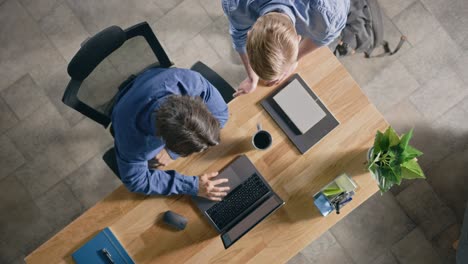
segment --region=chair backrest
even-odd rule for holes
[[[79,50],[68,65],[68,73],[71,79],[66,88],[62,101],[69,106],[107,128],[111,121],[110,116],[115,96],[119,90],[127,85],[141,72],[149,68],[156,67],[170,68],[172,64],[157,38],[148,24],[144,22],[123,30],[117,26],[112,26],[103,30],[84,42]]]
[[[202,62],[198,61],[190,69],[199,73],[206,79],[216,88],[217,88],[226,103],[228,103],[233,99],[233,95],[235,91],[233,87],[214,71]]]

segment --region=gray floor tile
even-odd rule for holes
[[[431,245],[426,239],[422,231],[418,227],[409,234],[404,238],[393,246],[392,249],[393,253],[401,264],[441,264],[442,260],[437,254],[434,250]]]
[[[50,144],[57,138],[65,133],[68,128],[68,124],[65,122],[52,104],[49,102],[42,106],[20,123],[12,129],[7,132],[8,136],[14,143],[22,154],[28,159],[33,158],[41,154],[47,147]]]
[[[3,241],[7,241],[7,244],[11,247],[19,249],[22,254],[27,254],[43,242],[51,232],[51,228],[36,206],[31,198],[25,189],[14,177],[10,176],[0,182],[0,197],[2,202],[0,205],[0,213],[2,216],[0,219],[0,235]]]
[[[41,155],[35,157],[35,160],[43,164],[47,164],[61,179],[79,167],[74,160],[71,154],[68,150],[66,145],[62,144],[62,142],[58,139],[51,142],[44,151],[43,151]]]
[[[52,229],[47,221],[43,216],[32,200],[8,212],[9,213],[2,212],[2,215],[5,215],[1,221],[0,228],[0,234],[11,246],[19,248],[23,254],[28,254],[43,243],[51,236]]]
[[[303,255],[313,263],[320,264],[320,263],[327,264],[337,264],[341,263],[348,264],[346,263],[352,264],[353,262],[351,258],[347,256],[344,250],[331,233],[328,231],[319,238],[303,249],[300,253]]]
[[[16,170],[13,174],[18,180],[22,182],[25,187],[29,192],[33,198],[36,198],[44,193],[50,189],[54,185],[60,181],[61,179],[50,167],[45,164],[36,161],[32,161],[27,163]]]
[[[113,173],[102,160],[102,155],[98,154],[85,164],[66,178],[66,182],[77,198],[85,209],[89,208],[109,194],[119,186],[121,185],[121,182]]]
[[[207,27],[200,33],[209,43],[212,48],[216,51],[221,58],[225,59],[229,59],[233,51],[232,43],[231,38],[229,34],[229,22],[225,16],[221,16],[215,20]]]
[[[31,197],[28,192],[17,178],[11,175],[1,180],[0,181],[0,201],[2,201],[0,204],[0,212],[9,212],[8,211],[18,207],[22,204],[27,202],[31,200]]]
[[[11,0],[6,0],[0,7],[0,43],[2,43],[2,49],[0,49],[0,90],[5,89],[22,76],[29,72],[35,81],[39,83],[47,79],[51,73],[61,67],[66,67],[65,61],[55,48],[43,34],[37,24],[17,1]]]
[[[389,247],[402,238],[415,228],[414,224],[400,207],[394,197],[389,192],[381,196],[379,192],[372,196],[372,197],[346,217],[330,229],[336,239],[351,257],[355,263],[365,264],[370,263],[375,259],[386,252]]]
[[[1,180],[11,174],[12,172],[23,164],[24,164],[25,160],[23,156],[16,148],[9,138],[1,134],[0,139],[0,180]]]
[[[18,123],[18,119],[11,109],[9,107],[0,96],[0,134],[2,134],[13,126]]]
[[[419,179],[415,180],[407,180],[403,179],[400,185],[394,185],[390,190],[393,195],[396,196],[400,193],[407,188],[416,181],[420,180]]]
[[[163,41],[168,52],[172,54],[178,49],[185,46],[191,45],[189,41],[212,22],[211,18],[197,0],[186,0],[161,18],[156,23],[152,24],[152,27],[157,33],[158,38]]]
[[[21,4],[28,10],[29,14],[38,21],[45,16],[48,15],[53,12],[54,9],[59,5],[65,1],[63,0],[20,0]]]
[[[40,26],[42,30],[54,44],[67,61],[71,61],[72,58],[80,48],[80,44],[89,36],[88,32],[84,28],[80,21],[65,2],[54,7],[49,14],[43,17],[40,21]]]
[[[426,181],[417,181],[399,194],[396,197],[399,203],[412,220],[418,225],[427,237],[429,241],[452,225],[456,223],[456,219],[454,213],[439,199],[434,191]]]
[[[63,103],[62,100],[66,87],[71,78],[68,76],[66,68],[63,68],[53,74],[46,82],[41,85],[44,90],[52,103],[56,108],[65,121],[66,120],[70,126],[74,126],[80,121],[84,119],[84,115],[68,106]]]
[[[457,140],[449,136],[451,134],[447,128],[433,124],[418,124],[415,126],[415,130],[413,138],[410,142],[410,144],[425,153],[417,159],[423,169],[426,172],[436,166],[438,162],[444,158],[453,151],[460,148],[458,144]]]
[[[457,149],[461,149],[468,144],[468,125],[465,121],[468,114],[468,95],[465,98],[437,119],[434,123],[435,126],[442,127],[447,131],[445,138],[457,145]]]
[[[447,31],[450,36],[454,39],[457,44],[463,45],[468,36],[468,16],[466,15],[468,12],[468,2],[464,0],[438,1],[440,0],[420,0],[430,12],[431,11]],[[468,50],[468,46],[464,46],[466,51]]]
[[[60,182],[60,183],[56,185],[49,191],[35,200],[36,205],[40,209],[41,213],[48,222],[51,227],[56,231],[58,231],[68,224],[78,216],[82,213],[82,207],[80,203],[73,194],[69,188],[64,182]]]
[[[466,167],[466,162],[468,159],[468,148],[455,151],[449,155],[437,164],[431,170],[426,172],[426,175],[432,187],[436,192],[442,201],[444,202],[453,209],[460,224],[463,219],[465,209],[466,201],[468,201],[468,187],[466,183],[468,180],[468,175]]]
[[[164,14],[170,11],[176,7],[182,2],[185,0],[174,0],[170,1],[164,0],[153,0],[154,3],[161,9]]]
[[[47,102],[47,97],[42,89],[36,85],[36,84],[29,75],[25,75],[8,88],[1,91],[0,93],[3,98],[8,105],[13,110],[17,117],[22,120],[32,113],[38,108]]]
[[[398,57],[403,56],[411,49],[411,45],[407,42],[403,44],[403,45],[400,51],[394,55],[381,58],[376,58],[368,59],[364,58],[363,54],[358,54],[341,58],[340,60],[358,83],[361,87],[365,85],[375,77],[379,72],[384,70],[390,63],[398,58]],[[385,40],[389,42],[390,47],[394,49],[398,43],[402,34],[389,18],[383,14],[383,23]],[[374,50],[374,55],[378,54],[382,52],[382,48]]]
[[[400,102],[396,104],[388,111],[383,112],[384,117],[389,123],[396,131],[396,132],[400,134],[408,132],[412,128],[417,127],[419,123],[426,123],[424,117],[414,105],[407,99],[405,99],[400,101]]]
[[[87,31],[92,35],[112,25],[117,25],[125,29],[128,27],[147,20],[150,24],[158,20],[163,14],[162,10],[152,1],[128,0],[101,1],[87,0],[67,0],[67,2],[74,12],[80,19]]]
[[[26,262],[24,260],[26,256],[27,255],[23,254],[21,256],[9,263],[7,264],[25,264]]]
[[[388,17],[392,18],[397,15],[404,10],[409,6],[417,0],[396,0],[392,1],[384,0],[380,0],[378,1],[379,3],[381,8]]]
[[[456,252],[453,248],[453,243],[460,238],[460,234],[461,228],[459,224],[455,224],[445,230],[440,234],[434,238],[432,243],[433,247],[437,252],[440,257],[444,260],[444,263],[456,263],[455,256],[456,258]]]
[[[398,15],[392,19],[395,24],[402,32],[408,39],[409,42],[414,46],[421,41],[428,35],[432,36],[433,33],[440,25],[435,17],[422,5],[420,1],[416,1],[402,12]]]
[[[408,99],[406,99],[394,106],[386,112],[384,112],[384,116],[388,122],[392,125],[399,134],[407,133],[410,129],[414,129],[414,135],[410,142],[411,146],[415,147],[423,152],[423,156],[418,158],[420,164],[423,170],[428,170],[457,147],[457,140],[446,136],[450,134],[449,129],[447,129],[442,126],[437,126],[425,120],[424,116],[419,111]],[[399,193],[402,189],[395,186],[394,194]],[[407,183],[403,183],[405,188]]]
[[[43,153],[26,162],[26,164],[15,171],[13,175],[19,179],[28,190],[34,199],[42,195],[59,182],[67,175],[78,168],[63,144],[56,140],[52,142],[43,152]]]
[[[225,61],[226,60],[222,60],[212,67],[214,71],[215,71],[222,77],[236,90],[239,85],[247,76],[244,66]]]
[[[78,123],[75,127],[71,129],[59,139],[60,143],[65,145],[66,150],[71,154],[71,158],[76,164],[80,166],[99,153],[105,150],[107,150],[113,141],[113,139],[109,132],[106,130],[99,124],[87,118]]]
[[[429,79],[421,85],[419,89],[414,92],[410,97],[411,101],[425,117],[429,121],[436,121],[443,114],[458,103],[468,94],[468,90],[462,80],[458,76],[452,67],[448,66],[440,69],[433,79]]]
[[[17,248],[10,245],[8,241],[4,240],[0,240],[0,263],[7,263],[9,264],[17,260],[22,257],[21,250]]]
[[[199,0],[200,3],[205,10],[212,19],[215,20],[219,17],[224,15],[224,13],[221,4],[222,1],[203,0]]]
[[[395,257],[392,253],[393,252],[389,251],[384,254],[383,254],[377,258],[377,259],[373,261],[373,264],[399,264]]]
[[[468,36],[460,43],[459,44],[460,47],[465,53],[468,52]]]
[[[464,55],[460,56],[457,60],[456,64],[455,65],[456,71],[459,76],[465,83],[466,84],[468,84],[468,52],[465,52]]]
[[[455,63],[461,52],[457,45],[450,37],[443,28],[440,27],[431,34],[425,37],[418,45],[399,58],[400,60],[421,84],[424,83],[433,76],[436,76],[441,69],[447,66]]]
[[[393,106],[407,97],[414,91],[419,88],[419,84],[410,73],[409,74],[404,65],[397,60],[388,65],[386,69],[375,76],[375,78],[366,85],[361,87],[369,98],[381,112],[394,111]]]
[[[198,61],[202,62],[208,66],[211,67],[220,61],[220,59],[215,51],[211,47],[208,41],[199,34],[189,41],[190,45],[184,46],[172,53],[171,57],[176,67],[189,68]]]
[[[313,263],[305,257],[302,253],[299,253],[297,254],[286,263],[289,264],[304,264]]]
[[[413,137],[410,142],[410,145],[422,151],[424,155],[418,158],[420,164],[424,171],[428,170],[450,153],[456,149],[460,143],[460,138],[455,138],[451,136],[450,128],[443,124],[435,124],[428,122],[415,106],[407,98],[405,100],[391,108],[391,110],[384,113],[385,118],[395,129],[399,134],[406,133],[412,128],[414,129],[413,133]],[[442,121],[445,117],[441,117]]]

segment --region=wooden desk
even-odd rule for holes
[[[345,69],[327,48],[321,48],[301,61],[297,71],[339,121],[340,125],[304,155],[300,154],[258,102],[274,89],[259,86],[255,93],[238,98],[229,103],[230,118],[222,134],[222,143],[209,151],[179,160],[170,166],[187,175],[196,175],[221,169],[238,155],[244,153],[249,157],[273,188],[286,202],[285,206],[261,223],[227,250],[223,248],[220,238],[202,217],[187,197],[147,197],[130,193],[122,186],[86,212],[25,258],[27,263],[73,263],[71,254],[102,229],[109,226],[136,262],[143,263],[284,263],[366,200],[379,189],[365,168],[366,151],[372,144],[376,130],[384,130],[388,125],[382,116],[366,97]],[[332,214],[323,218],[313,204],[312,195],[344,171],[360,185],[353,201],[343,208],[340,215]],[[273,135],[273,147],[263,152],[249,148],[250,137],[254,132],[258,121]],[[183,231],[177,232],[169,230],[159,221],[162,213],[169,209],[188,217],[188,227]]]

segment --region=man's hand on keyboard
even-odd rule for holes
[[[223,179],[211,180],[218,175],[218,172],[214,172],[212,173],[207,173],[199,177],[199,187],[198,196],[204,197],[211,200],[216,201],[221,201],[223,197],[227,195],[227,191],[229,191],[230,187],[221,187],[217,185],[228,182],[228,179]]]

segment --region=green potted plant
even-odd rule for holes
[[[413,129],[399,137],[392,127],[388,127],[384,133],[377,131],[373,147],[370,148],[368,154],[368,163],[367,167],[377,182],[382,194],[390,189],[395,184],[400,185],[403,179],[409,179],[426,178],[416,158],[424,154],[408,144],[413,134]]]

